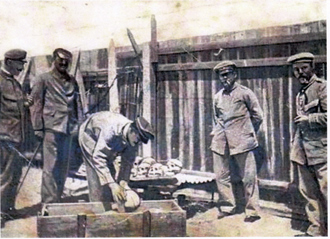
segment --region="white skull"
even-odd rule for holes
[[[153,158],[151,157],[145,157],[144,159],[143,157],[141,164],[143,162],[144,163],[148,163],[150,165],[157,163],[155,162],[157,161]]]
[[[167,176],[169,169],[167,165],[162,164],[162,166],[163,176]]]
[[[172,176],[179,173],[180,172],[181,172],[183,166],[181,161],[177,159],[169,159],[167,163],[168,170],[167,175],[168,176]]]
[[[141,162],[143,158],[140,156],[136,156],[135,160],[132,167],[131,172],[132,177],[136,177],[138,172],[138,167]]]
[[[156,163],[152,165],[151,166],[148,172],[148,177],[157,177],[164,176],[163,168],[161,167],[164,166],[160,163]]]
[[[141,178],[146,177],[148,176],[148,172],[150,168],[151,165],[147,163],[141,162],[140,166],[139,164],[138,167],[137,177]]]

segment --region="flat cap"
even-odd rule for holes
[[[61,58],[62,59],[71,59],[72,57],[72,53],[69,51],[65,49],[62,48],[58,48],[54,50],[53,55],[54,57],[57,56]]]
[[[312,62],[314,59],[314,55],[311,53],[307,52],[303,52],[301,53],[300,53],[290,56],[287,60],[288,63],[303,62]]]
[[[21,49],[14,49],[7,51],[4,55],[4,57],[9,59],[16,60],[24,61],[25,63],[25,57],[26,59],[27,52]]]
[[[217,64],[213,69],[213,71],[228,71],[229,69],[236,68],[236,64],[234,62],[226,60],[227,61],[223,61]]]
[[[147,143],[149,139],[154,139],[154,132],[151,125],[146,119],[142,117],[138,117],[134,122],[138,131],[142,142],[146,144]]]

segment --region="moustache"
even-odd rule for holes
[[[62,67],[67,67],[69,65],[66,63],[60,63],[59,65]]]

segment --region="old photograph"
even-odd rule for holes
[[[106,0],[0,0],[0,154],[1,238],[153,237],[327,237],[328,218],[327,181],[327,0]]]

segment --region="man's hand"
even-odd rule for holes
[[[294,118],[294,123],[295,123],[301,127],[308,127],[309,121],[309,117],[306,115],[300,115]]]
[[[123,180],[121,180],[119,184],[119,185],[125,189],[126,190],[131,190],[131,188],[129,187],[127,182]]]
[[[111,190],[113,196],[113,200],[114,199],[116,203],[121,204],[126,201],[126,194],[125,189],[116,183],[114,182],[113,182],[109,184],[109,186]]]
[[[24,101],[24,106],[29,107],[33,105],[34,103],[33,97],[30,95],[28,95],[25,102]]]

